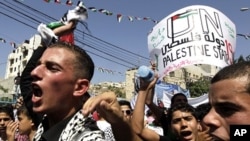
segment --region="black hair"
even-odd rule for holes
[[[205,103],[201,104],[196,107],[196,111],[198,119],[201,121],[209,111],[210,111],[211,107],[210,103]]]
[[[11,119],[14,120],[14,116],[13,109],[12,105],[8,104],[6,105],[4,105],[0,106],[0,114],[1,112],[5,113],[10,116]]]
[[[247,79],[246,88],[247,92],[250,93],[250,62],[248,61],[244,61],[246,62],[241,62],[230,65],[223,68],[218,72],[215,75],[211,80],[211,84],[215,83],[219,81],[229,79],[233,79],[241,77],[245,77],[245,75]]]
[[[89,82],[92,78],[94,73],[94,63],[92,59],[87,53],[85,50],[80,47],[76,45],[74,45],[64,42],[59,41],[49,46],[48,48],[63,48],[68,50],[74,54],[75,56],[75,60],[73,60],[72,65],[74,65],[75,70],[74,73],[76,78],[84,78],[89,80]]]
[[[31,119],[34,124],[37,129],[38,127],[38,126],[40,123],[41,119],[38,118],[36,113],[35,115],[33,112],[29,112],[29,111],[25,105],[22,106],[17,109],[17,116],[18,116],[22,113],[28,117],[30,119]]]
[[[127,105],[132,111],[132,108],[130,102],[126,100],[119,100],[118,102],[120,106]]]
[[[195,108],[191,105],[187,103],[181,103],[177,104],[172,107],[168,110],[168,122],[170,126],[173,117],[173,113],[176,111],[178,111],[178,110],[182,112],[186,112],[190,113],[194,116],[197,121],[198,119],[198,118]]]
[[[171,107],[172,107],[176,98],[176,97],[181,96],[183,96],[187,99],[186,95],[182,93],[177,93],[173,95],[171,99]]]

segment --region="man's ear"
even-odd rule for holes
[[[203,131],[202,127],[201,123],[202,125],[201,121],[198,121],[197,127],[198,131]]]
[[[78,79],[75,85],[74,94],[72,95],[77,96],[81,96],[86,93],[89,88],[90,83],[89,80],[85,79]]]

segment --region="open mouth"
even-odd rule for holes
[[[41,97],[42,96],[42,92],[41,88],[37,85],[36,84],[32,84],[33,95],[37,97]]]
[[[185,137],[191,135],[193,133],[190,131],[182,131],[181,134],[181,136]]]

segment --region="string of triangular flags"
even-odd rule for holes
[[[120,23],[124,17],[127,17],[128,20],[132,22],[135,20],[142,21],[151,21],[155,23],[155,24],[159,22],[159,21],[153,19],[149,17],[143,17],[133,16],[121,14],[119,13],[115,14],[112,12],[108,10],[104,9],[98,9],[94,7],[87,7],[87,9],[93,12],[95,12],[99,11],[99,12],[108,16],[116,15],[117,21]],[[75,6],[72,0],[66,0],[66,2],[64,3],[60,1],[62,0],[45,0],[43,1],[50,3],[48,2],[54,1],[54,3],[61,4],[63,4],[71,6]]]
[[[12,42],[9,42],[12,47],[16,49],[17,48],[17,44],[16,43],[11,41]],[[0,42],[5,43],[7,43],[7,41],[3,38],[0,37]]]
[[[123,73],[115,71],[108,69],[100,67],[96,67],[96,68],[99,72],[111,74],[115,75],[116,74],[123,75]]]
[[[95,67],[98,71],[102,73],[106,73],[114,75],[118,75],[116,74],[121,75],[125,75],[123,73],[116,71],[101,67]],[[18,46],[15,42],[11,41],[12,42],[7,42],[6,39],[5,39],[1,37],[0,38],[0,42],[5,43],[10,43],[11,47],[13,47],[15,49],[19,48],[18,47]],[[23,42],[28,42],[26,40]]]

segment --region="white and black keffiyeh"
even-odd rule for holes
[[[84,118],[84,117],[81,111],[80,111],[75,114],[66,126],[66,127],[62,132],[58,141],[105,141],[103,132],[100,130],[93,130],[87,126],[87,119],[89,118]],[[43,125],[41,124],[40,124],[36,133],[34,137],[34,141],[41,141],[40,138],[44,131]]]

